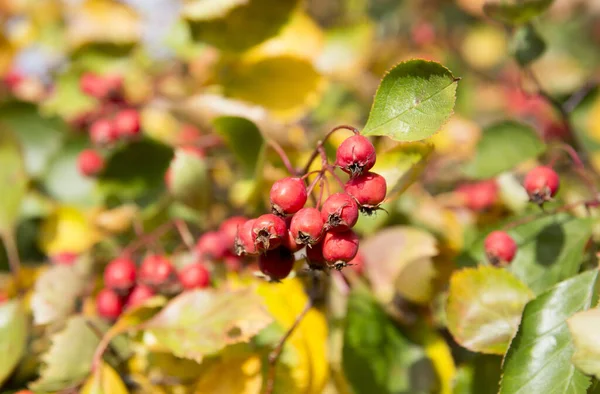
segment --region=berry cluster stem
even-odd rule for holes
[[[284,165],[290,174],[294,176],[298,175],[298,174],[297,170],[293,167],[289,158],[281,146],[275,141],[269,138],[266,142],[279,156]]]
[[[346,125],[341,125],[335,127],[328,132],[323,139],[318,141],[315,149],[312,153],[307,162],[302,172],[303,173],[307,173],[309,170],[312,163],[315,159],[320,153],[321,149],[323,149],[324,144],[333,133],[341,129],[351,130],[356,135],[360,133],[358,129],[352,126]]]

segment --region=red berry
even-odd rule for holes
[[[354,271],[358,274],[360,275],[363,273],[364,269],[364,257],[360,251],[358,251],[356,255],[352,260],[348,262],[348,266]]]
[[[118,132],[113,122],[107,119],[99,119],[92,124],[89,131],[92,142],[97,145],[103,145],[110,144],[114,142],[118,139]]]
[[[52,263],[60,265],[73,265],[75,262],[78,256],[77,254],[70,252],[63,252],[49,256]]]
[[[321,212],[315,208],[303,208],[295,214],[292,218],[290,226],[290,231],[297,244],[310,245],[314,245],[320,240],[323,228],[325,224],[321,216]]]
[[[154,290],[150,287],[142,284],[138,284],[132,291],[128,297],[126,303],[126,308],[131,308],[143,304],[147,300],[153,297],[155,294]]]
[[[284,220],[280,217],[273,214],[266,214],[257,218],[253,225],[252,230],[253,240],[257,250],[260,252],[276,248],[280,245],[287,234],[287,226]]]
[[[139,134],[140,128],[140,116],[138,111],[134,109],[124,109],[117,113],[114,119],[114,125],[120,137],[128,138],[133,137]]]
[[[122,257],[112,260],[107,266],[104,271],[104,276],[105,286],[115,290],[125,290],[130,288],[134,285],[136,278],[136,264],[130,259]]]
[[[349,195],[345,193],[335,193],[328,197],[321,209],[321,217],[325,224],[325,229],[328,231],[346,231],[355,225],[358,219],[358,206],[355,200]]]
[[[251,219],[246,221],[243,225],[239,226],[234,245],[235,252],[238,256],[245,255],[250,255],[257,254],[257,250],[255,244],[252,230],[256,219]]]
[[[17,88],[19,84],[26,80],[26,76],[19,71],[14,69],[9,71],[3,76],[2,81],[8,88],[13,89],[13,90]]]
[[[112,75],[106,75],[102,76],[102,79],[107,88],[107,95],[112,96],[116,95],[122,90],[123,86],[123,78],[119,75],[114,74]]]
[[[295,252],[299,250],[303,245],[296,242],[296,240],[292,234],[290,230],[288,230],[287,233],[286,237],[283,239],[282,246],[292,252]]]
[[[105,162],[103,157],[99,153],[94,150],[90,149],[85,150],[81,151],[78,157],[78,168],[80,173],[85,176],[89,177],[94,176],[98,174],[103,170],[105,166]]]
[[[228,246],[223,236],[220,232],[216,231],[211,231],[203,234],[198,240],[196,244],[195,249],[196,253],[202,258],[213,260],[219,260],[223,258],[227,252]]]
[[[228,253],[225,257],[223,261],[225,266],[226,266],[227,270],[234,272],[237,272],[241,270],[243,266],[243,258],[234,254],[230,253]]]
[[[323,269],[326,264],[325,259],[323,256],[322,247],[323,249],[323,242],[321,241],[316,244],[311,246],[307,246],[305,250],[306,256],[307,261],[310,268],[315,269]]]
[[[270,277],[271,281],[278,281],[287,277],[290,273],[294,265],[294,256],[290,251],[284,248],[277,248],[279,249],[270,250],[260,256],[258,262],[260,271],[264,274]]]
[[[484,247],[486,254],[491,263],[495,265],[499,263],[509,263],[514,259],[517,249],[517,244],[505,231],[493,231],[485,238]]]
[[[524,180],[524,186],[532,201],[541,204],[555,196],[558,190],[560,182],[558,174],[551,168],[546,166],[539,166],[529,171]]]
[[[355,199],[359,206],[371,209],[375,208],[384,201],[387,191],[387,185],[384,177],[378,174],[370,172],[368,172],[351,179],[345,184],[345,191]]]
[[[481,211],[490,208],[497,201],[498,195],[498,188],[496,182],[493,180],[489,180],[480,182],[462,185],[456,190],[463,198],[467,207],[472,210],[477,211]]]
[[[298,212],[305,204],[307,200],[307,190],[303,180],[299,178],[288,177],[280,180],[274,183],[270,191],[270,199],[273,213],[283,216],[287,214],[292,214]]]
[[[355,135],[345,140],[338,148],[336,154],[336,164],[345,172],[351,175],[352,177],[360,175],[369,170],[374,166],[376,159],[376,154],[374,146],[366,137],[359,135]]]
[[[248,221],[247,217],[240,216],[234,216],[227,219],[220,224],[219,231],[222,236],[224,241],[229,249],[233,250],[236,236],[237,236],[238,228]]]
[[[184,289],[205,288],[209,286],[210,282],[210,273],[204,265],[200,263],[194,263],[184,266],[179,273],[179,279]]]
[[[157,286],[162,285],[169,281],[175,272],[171,262],[166,257],[158,255],[148,255],[143,261],[140,267],[139,273],[139,277],[142,282],[149,285]]]
[[[358,236],[352,231],[351,230],[344,232],[329,232],[324,235],[322,253],[326,261],[331,263],[339,261],[348,262],[352,260],[356,255],[358,251],[359,241]]]
[[[86,94],[93,97],[98,98],[104,98],[108,94],[109,88],[102,77],[96,74],[92,73],[86,73],[81,76],[79,83],[81,91]]]
[[[193,144],[199,139],[202,133],[200,131],[197,127],[191,124],[185,124],[181,126],[179,133],[177,137],[177,143],[182,145]]]
[[[117,293],[109,289],[106,288],[101,290],[98,294],[96,298],[96,306],[98,314],[103,317],[109,319],[113,320],[117,318],[122,312],[123,308],[123,304],[122,300]]]

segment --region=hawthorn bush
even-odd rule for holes
[[[335,1],[331,0],[74,0],[0,1],[0,245],[0,393],[221,393],[226,394],[293,393],[600,394],[600,313],[598,306],[600,137],[600,10],[594,0]]]

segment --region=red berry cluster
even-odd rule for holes
[[[554,170],[549,167],[543,166],[538,166],[527,173],[524,182],[524,187],[528,194],[531,202],[541,205],[550,200],[555,196],[558,190],[560,182],[558,174]],[[513,260],[517,251],[517,245],[513,238],[504,231],[492,231],[486,238],[484,242],[484,249],[489,261],[494,265],[507,264]]]
[[[308,200],[309,192],[303,179],[296,177],[288,177],[275,182],[270,191],[270,199],[272,212],[246,221],[239,226],[235,240],[235,250],[238,255],[258,255],[259,270],[272,281],[282,280],[290,274],[295,261],[294,253],[306,246],[306,257],[311,268],[316,269],[334,268],[340,269],[350,264],[357,255],[359,243],[358,237],[351,229],[357,223],[359,212],[370,213],[377,209],[386,197],[386,181],[382,176],[369,171],[375,163],[376,156],[374,147],[368,139],[357,134],[343,141],[337,150],[336,165],[351,176],[344,186],[344,192],[331,194],[323,204],[321,208],[305,206]]]
[[[85,114],[75,121],[76,127],[87,130],[92,143],[96,148],[110,146],[121,140],[127,141],[138,137],[140,132],[140,112],[126,101],[123,94],[123,81],[121,77],[116,75],[100,75],[92,73],[85,73],[80,80],[80,88],[83,93],[98,100],[99,104],[96,109]],[[104,169],[104,159],[97,150],[89,149],[81,152],[78,162],[81,173],[87,176],[95,176]]]

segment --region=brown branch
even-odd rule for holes
[[[138,249],[143,246],[154,242],[155,241],[167,232],[173,227],[174,223],[172,220],[168,222],[164,223],[145,235],[134,240],[125,248],[123,249],[122,254],[126,256],[134,252]]]
[[[178,219],[175,222],[175,226],[182,240],[189,250],[193,252],[195,246],[194,239],[189,228],[185,222],[185,221]]]
[[[291,163],[288,156],[287,155],[281,146],[276,142],[274,140],[268,139],[266,142],[279,156],[289,173],[294,176],[297,176],[298,174],[296,170]]]

